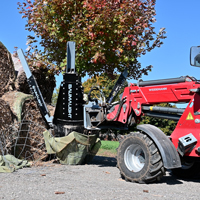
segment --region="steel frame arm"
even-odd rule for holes
[[[120,90],[122,87],[124,83],[125,82],[128,75],[127,67],[121,74],[114,86],[110,94],[109,95],[109,96],[106,101],[109,105]]]
[[[20,60],[25,72],[30,89],[37,103],[40,110],[41,114],[45,121],[48,128],[51,127],[52,127],[52,117],[50,117],[50,115],[45,103],[42,95],[38,85],[36,81],[34,76],[33,76],[27,63],[26,59],[22,50],[23,49],[19,49],[17,52]]]

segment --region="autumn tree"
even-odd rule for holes
[[[66,65],[66,45],[67,41],[76,41],[76,69],[82,77],[87,73],[90,75],[106,73],[112,77],[113,73],[121,72],[128,67],[130,78],[139,78],[143,74],[148,74],[152,66],[142,67],[138,59],[141,55],[145,55],[147,51],[150,51],[156,47],[160,47],[165,36],[164,27],[156,34],[154,30],[153,23],[156,21],[155,16],[156,15],[155,8],[156,0],[67,0],[24,0],[18,3],[18,8],[23,18],[27,19],[26,29],[32,33],[28,37],[28,45],[27,55],[31,55],[36,60],[46,62],[50,72],[55,73],[61,72]]]
[[[56,106],[57,101],[58,97],[59,91],[60,88],[57,88],[54,92],[52,96],[51,104],[54,106]]]
[[[88,79],[84,82],[83,81],[84,93],[87,94],[88,94],[92,87],[98,87],[102,90],[104,95],[105,95],[105,98],[109,98],[108,97],[114,86],[120,75],[114,74],[115,79],[111,80],[109,76],[105,73],[103,73],[103,74],[95,76],[92,77]],[[128,82],[126,80],[122,88],[119,92],[115,99],[115,100],[119,100],[119,95],[124,91],[124,87],[128,86]],[[99,91],[94,91],[92,95],[94,95],[94,98],[99,98],[101,94],[100,95]]]

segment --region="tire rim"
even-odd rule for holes
[[[124,159],[126,167],[131,171],[134,172],[139,172],[144,167],[145,163],[145,156],[144,152],[142,148],[139,144],[131,144],[125,151],[124,155]]]

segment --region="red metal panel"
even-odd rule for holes
[[[165,85],[152,86],[144,87],[133,86],[131,89],[132,90],[140,90],[140,93],[146,101],[147,104],[152,104],[168,102],[189,102],[192,97],[193,97],[194,93],[190,92],[190,89],[200,88],[200,84],[196,84],[195,82],[184,82],[182,83],[181,83]],[[137,94],[133,94],[136,99],[139,94],[139,93]]]
[[[200,111],[200,96],[199,94],[195,94],[193,100],[192,98],[188,105],[181,117],[175,129],[171,135],[172,136],[170,136],[173,143],[176,148],[178,147],[178,142],[179,138],[189,134],[192,133],[195,138],[197,139],[197,143],[195,147],[191,152],[185,154],[188,156],[200,157],[200,156],[196,151],[199,146],[200,148],[200,123],[195,123],[195,120],[198,119],[200,120],[200,114],[196,113]]]
[[[131,111],[130,102],[131,102],[129,92],[129,87],[126,87],[124,91],[123,97],[126,97],[126,101],[123,105],[120,111],[120,112],[119,116],[113,121],[118,121],[125,124],[127,122],[128,116],[129,115]],[[113,119],[117,113],[117,111],[119,107],[119,105],[116,105],[114,111],[108,114],[107,117],[109,119]]]

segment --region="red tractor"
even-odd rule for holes
[[[59,137],[67,135],[74,130],[84,133],[92,134],[104,129],[109,129],[126,130],[126,134],[121,138],[117,156],[117,165],[123,178],[128,181],[142,183],[147,183],[160,180],[165,173],[166,169],[171,169],[176,176],[191,177],[199,172],[200,162],[200,81],[191,76],[185,76],[178,78],[167,79],[147,81],[139,81],[135,84],[131,84],[125,88],[123,94],[118,102],[112,102],[114,98],[121,88],[128,74],[127,69],[122,73],[108,98],[105,98],[103,92],[97,87],[92,88],[88,95],[88,103],[83,100],[83,90],[79,76],[75,71],[75,43],[68,42],[68,61],[66,73],[63,76],[55,112],[53,119],[49,118],[43,99],[32,74],[29,71],[21,50],[18,53],[26,73],[30,87],[39,105],[41,112],[49,127],[53,129]],[[144,115],[159,118],[171,119],[178,121],[175,129],[169,137],[158,128],[149,124],[137,125],[137,132],[130,132],[131,127],[135,124],[138,124]],[[200,47],[191,47],[191,65],[200,66]],[[188,103],[186,109],[162,107],[156,106],[156,104],[165,103],[178,103],[180,102]],[[103,98],[97,99],[93,99],[91,94],[93,90],[99,90]]]
[[[180,177],[190,178],[199,172],[200,166],[200,93],[200,81],[191,76],[186,76],[178,78],[148,81],[140,81],[136,84],[130,84],[130,86],[125,88],[122,99],[126,98],[126,102],[122,103],[125,109],[120,109],[119,116],[114,120],[126,124],[130,114],[136,123],[140,121],[141,116],[145,115],[155,117],[175,120],[178,121],[177,125],[172,134],[168,137],[159,129],[157,127],[147,124],[139,125],[137,126],[138,132],[134,132],[126,135],[119,145],[117,163],[122,176],[129,181],[144,183],[159,180],[165,172],[165,169],[171,169],[174,174]],[[200,67],[200,47],[191,47],[191,65]],[[166,103],[171,103],[188,102],[186,109],[159,107],[154,105],[165,102]],[[106,116],[109,119],[116,115],[118,108],[116,105],[114,110]]]

